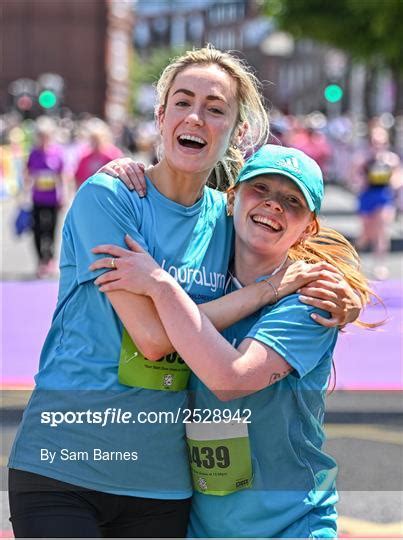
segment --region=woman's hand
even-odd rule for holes
[[[328,280],[320,280],[314,281],[297,291],[300,293],[299,301],[327,311],[332,315],[330,319],[326,318],[315,313],[311,315],[314,320],[324,326],[329,327],[338,326],[342,327],[349,323],[353,322],[359,317],[362,307],[360,299],[343,277],[340,281],[336,282]]]
[[[112,255],[110,257],[98,259],[88,268],[92,271],[103,268],[111,270],[103,274],[96,279],[94,283],[98,286],[101,292],[108,292],[118,290],[125,290],[136,294],[145,295],[150,295],[158,273],[164,272],[150,255],[136,242],[127,234],[125,240],[130,249],[125,249],[119,246],[113,245],[100,245],[92,249],[92,253]]]
[[[301,261],[297,261],[290,265],[283,274],[277,274],[281,280],[278,286],[279,298],[295,292],[301,293],[300,301],[317,308],[330,312],[332,318],[328,319],[316,313],[311,314],[315,321],[327,327],[340,326],[353,322],[358,318],[362,306],[359,298],[344,279],[342,274],[333,266],[325,262],[310,264]],[[275,281],[277,276],[270,280]]]
[[[103,172],[117,178],[121,179],[130,190],[134,190],[138,193],[139,197],[144,197],[146,194],[146,185],[144,173],[145,167],[143,163],[136,162],[130,158],[119,158],[108,163],[97,171],[99,173]]]

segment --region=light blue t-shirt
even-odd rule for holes
[[[96,174],[81,187],[68,213],[63,230],[60,285],[57,306],[41,355],[35,390],[25,411],[11,454],[9,466],[103,492],[154,498],[186,498],[192,494],[181,411],[187,406],[187,392],[160,391],[122,385],[118,381],[118,366],[122,345],[122,325],[105,294],[99,292],[92,280],[103,271],[90,272],[88,268],[95,258],[90,249],[99,244],[116,244],[126,247],[124,237],[127,232],[146,248],[159,264],[174,276],[196,302],[200,303],[222,296],[231,246],[232,225],[225,215],[225,196],[206,187],[202,198],[192,206],[185,207],[166,198],[147,180],[148,196],[141,199],[125,187],[122,182],[103,174]],[[123,423],[124,412],[132,412],[129,422]],[[153,413],[149,416],[137,420],[138,413]],[[67,413],[60,424],[61,416],[53,412]],[[93,414],[98,412],[98,422]]]
[[[276,351],[294,368],[293,372],[280,381],[249,396],[222,403],[194,376],[191,383],[195,407],[202,409],[230,409],[234,415],[236,411],[251,411],[248,429],[252,458],[253,484],[251,488],[222,496],[194,493],[188,537],[264,537],[268,538],[287,537],[303,538],[310,537],[335,537],[336,517],[334,505],[338,501],[334,483],[337,468],[334,460],[321,450],[324,439],[323,424],[325,395],[331,370],[332,356],[337,337],[337,329],[322,327],[309,317],[314,309],[299,302],[297,295],[291,295],[266,308],[226,330],[223,336],[236,347],[247,337],[260,341]]]

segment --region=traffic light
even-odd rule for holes
[[[326,100],[330,103],[336,103],[342,100],[344,93],[344,92],[341,86],[337,84],[330,84],[325,87],[324,92],[324,96]]]
[[[28,111],[30,111],[33,105],[33,99],[30,95],[24,94],[17,98],[15,103],[18,109],[23,112]]]
[[[63,99],[64,81],[60,75],[53,73],[46,73],[38,76],[38,87],[39,85],[38,101],[39,105],[46,111],[53,112],[57,111],[61,104]]]
[[[50,109],[54,108],[57,103],[57,97],[55,93],[51,90],[44,90],[40,92],[38,99],[39,104],[45,109]]]
[[[8,87],[8,92],[10,96],[12,106],[22,114],[26,118],[34,118],[44,113],[53,115],[58,113],[59,109],[63,102],[64,80],[60,75],[52,73],[46,73],[40,75],[36,81],[26,78],[17,79],[11,82]]]
[[[11,82],[8,87],[8,92],[12,98],[13,106],[27,118],[33,114],[32,110],[35,104],[37,89],[37,83],[31,79],[25,78],[21,78]]]

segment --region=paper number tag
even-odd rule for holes
[[[181,358],[177,353],[172,353],[164,357],[158,361],[151,361],[146,359],[138,349],[125,329],[123,331],[121,352],[118,371],[118,379],[120,383],[128,386],[144,388],[153,390],[172,391],[178,391],[185,390],[187,387],[191,371]]]
[[[194,488],[198,492],[211,495],[223,496],[252,486],[252,463],[247,424],[240,420],[227,423],[194,423],[186,425],[188,450]]]

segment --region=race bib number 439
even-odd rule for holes
[[[229,494],[246,488],[250,488],[252,484],[252,465],[247,423],[241,421],[233,421],[229,423],[198,423],[186,424],[187,439],[190,463],[193,481],[194,489],[201,493],[220,496]]]
[[[118,379],[120,383],[128,386],[144,388],[153,390],[172,391],[178,391],[185,390],[187,387],[191,371],[177,353],[170,354],[157,361],[151,361],[145,358],[133,342],[126,330],[123,330],[121,352],[118,371]]]

